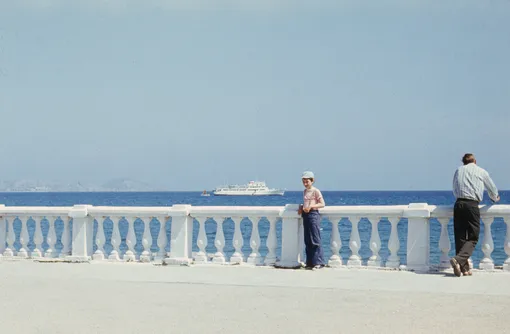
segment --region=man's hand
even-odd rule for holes
[[[497,196],[496,200],[494,200],[494,203],[496,203],[500,201],[500,197],[498,194],[498,198]]]
[[[303,205],[300,205],[298,209],[298,215],[302,215],[303,211]]]

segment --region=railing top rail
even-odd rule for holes
[[[494,216],[498,217],[503,216],[510,216],[510,205],[503,205],[496,204],[492,205],[480,205],[480,212],[482,216]],[[431,212],[431,217],[440,218],[447,217],[451,217],[453,214],[453,205],[444,205],[439,206],[431,205],[430,204],[429,209]]]
[[[194,206],[190,208],[189,213],[192,217],[200,217],[221,216],[228,217],[235,216],[233,217],[248,216],[280,216],[283,211],[285,207],[281,206]]]
[[[0,216],[67,216],[73,207],[55,207],[47,206],[43,207],[29,206],[24,206],[20,207],[18,206],[8,207],[4,206],[0,206]]]
[[[141,217],[164,216],[171,216],[175,209],[169,206],[167,207],[140,207],[142,206],[134,207],[96,206],[87,207],[87,211],[90,216],[130,216]]]
[[[405,210],[409,207],[406,205],[390,205],[386,206],[326,206],[325,208],[320,210],[321,214],[328,216],[351,216],[370,217],[374,216],[383,217],[391,217],[395,216],[402,217]]]

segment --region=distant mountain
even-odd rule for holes
[[[139,181],[123,178],[111,180],[102,185],[102,189],[108,189],[108,191],[151,191],[156,190],[152,186],[146,183]]]
[[[126,178],[119,178],[108,181],[102,185],[83,184],[82,182],[70,183],[48,182],[36,180],[22,180],[8,181],[4,180],[0,181],[0,192],[79,192],[102,191],[124,192],[133,191],[153,191],[162,190],[143,182]]]

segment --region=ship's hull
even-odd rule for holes
[[[216,196],[282,196],[284,195],[284,191],[277,190],[275,191],[215,191],[212,193]]]

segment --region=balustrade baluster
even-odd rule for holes
[[[119,223],[122,218],[123,217],[110,217],[111,220],[113,224],[112,229],[111,243],[113,248],[108,258],[108,260],[113,261],[120,261],[120,256],[119,258],[120,250],[121,238],[119,228]]]
[[[55,218],[57,217],[51,216],[47,216],[46,218],[48,222],[48,232],[46,240],[48,247],[44,255],[47,258],[54,258],[56,255],[55,247],[57,240],[55,229]]]
[[[104,221],[105,217],[98,216],[98,217],[94,218],[96,219],[98,224],[97,225],[96,244],[97,248],[93,255],[93,260],[96,260],[101,261],[105,259],[105,251],[104,247],[106,243],[106,237],[104,231]]]
[[[60,257],[63,258],[71,254],[71,243],[70,228],[70,224],[71,218],[66,216],[61,216],[61,219],[63,223],[63,231],[62,235],[61,240],[63,246],[61,250]]]
[[[268,217],[268,219],[270,226],[266,243],[268,249],[268,253],[265,258],[264,263],[266,265],[273,265],[275,264],[277,259],[276,254],[277,243],[276,224],[278,218],[276,217]]]
[[[259,231],[258,224],[259,226],[260,217],[248,217],[252,223],[252,231],[250,240],[250,244],[252,251],[247,260],[247,264],[258,265],[263,264],[263,260],[259,251],[261,241]]]
[[[8,228],[6,242],[7,240],[7,247],[3,253],[4,258],[5,257],[13,257],[15,253],[15,249],[14,245],[16,238],[13,227],[14,223],[15,217],[10,218],[8,221],[6,217],[7,226]]]
[[[160,223],[160,228],[157,241],[158,249],[157,257],[158,261],[160,261],[164,260],[167,256],[166,248],[167,242],[166,228],[166,224],[167,218],[162,216],[158,218],[158,219]]]
[[[488,217],[483,220],[484,224],[484,238],[482,246],[482,251],[484,254],[484,256],[480,263],[479,268],[483,270],[494,270],[494,263],[491,257],[491,253],[493,252],[494,248],[493,240],[491,230],[491,225],[495,219],[492,217]]]
[[[503,268],[506,271],[510,271],[510,216],[505,216],[504,219],[507,228],[506,231],[506,237],[504,243],[504,247],[507,258],[504,263]]]
[[[374,267],[381,267],[381,259],[379,254],[381,247],[381,242],[378,230],[378,225],[381,217],[367,217],[372,226],[372,229],[370,243],[370,248],[372,252],[372,255],[367,262],[367,266]]]
[[[361,244],[358,228],[358,226],[360,219],[359,217],[353,217],[348,219],[351,221],[352,226],[352,230],[351,232],[349,245],[352,253],[347,263],[348,266],[355,267],[361,267],[361,258],[359,254],[359,251]]]
[[[136,261],[135,249],[134,249],[136,242],[136,236],[134,230],[134,223],[136,219],[136,217],[132,218],[134,219],[130,219],[126,218],[126,219],[128,223],[128,232],[126,238],[126,244],[128,248],[128,249],[124,255],[122,259],[128,262],[132,261]]]
[[[226,262],[225,257],[225,253],[224,255],[223,249],[225,245],[225,239],[223,231],[223,223],[225,219],[226,218],[220,218],[217,222],[217,227],[215,241],[215,245],[217,250],[215,254],[214,253],[213,263],[219,264],[223,264]]]
[[[18,252],[17,256],[21,258],[28,258],[28,248],[27,246],[29,241],[29,237],[27,225],[27,221],[29,217],[19,217],[21,224],[20,240],[21,246],[20,250]]]
[[[196,217],[195,218],[199,224],[199,232],[197,238],[197,245],[199,249],[199,250],[195,256],[195,263],[199,264],[202,263],[207,263],[208,261],[206,250],[207,244],[208,244],[207,240],[207,236],[205,230],[205,222],[206,222],[208,218]]]
[[[34,218],[33,218],[35,225],[34,237],[33,238],[35,246],[32,252],[31,253],[31,257],[34,258],[40,258],[42,255],[42,250],[43,236],[41,227],[42,221],[45,217],[36,217]]]
[[[400,264],[400,257],[398,256],[398,252],[400,245],[397,226],[400,220],[400,217],[388,217],[388,219],[391,224],[391,229],[390,236],[388,244],[388,248],[390,252],[390,256],[389,256],[385,266],[389,268],[399,268]]]
[[[231,218],[233,221],[235,226],[235,230],[233,238],[233,246],[235,250],[235,251],[230,260],[231,265],[232,264],[240,264],[244,262],[242,251],[243,243],[243,237],[241,231],[240,225],[243,218],[241,217],[233,217]]]
[[[441,233],[439,243],[439,247],[441,251],[441,254],[439,268],[442,269],[446,269],[451,268],[450,262],[449,253],[451,247],[450,244],[450,240],[448,230],[448,224],[451,218],[437,218],[441,225]]]
[[[144,224],[144,232],[142,238],[142,244],[144,248],[144,249],[140,257],[140,261],[143,262],[150,262],[151,260],[151,255],[152,237],[150,231],[150,224],[153,218],[149,217],[150,218],[141,218],[141,219]]]
[[[6,248],[7,228],[7,218],[3,217],[0,217],[0,257],[2,257],[2,254],[5,252]]]
[[[330,222],[332,226],[331,230],[331,234],[330,245],[332,254],[327,264],[331,267],[340,267],[343,265],[341,256],[340,255],[340,250],[342,245],[339,230],[339,219],[332,217],[328,217]]]

